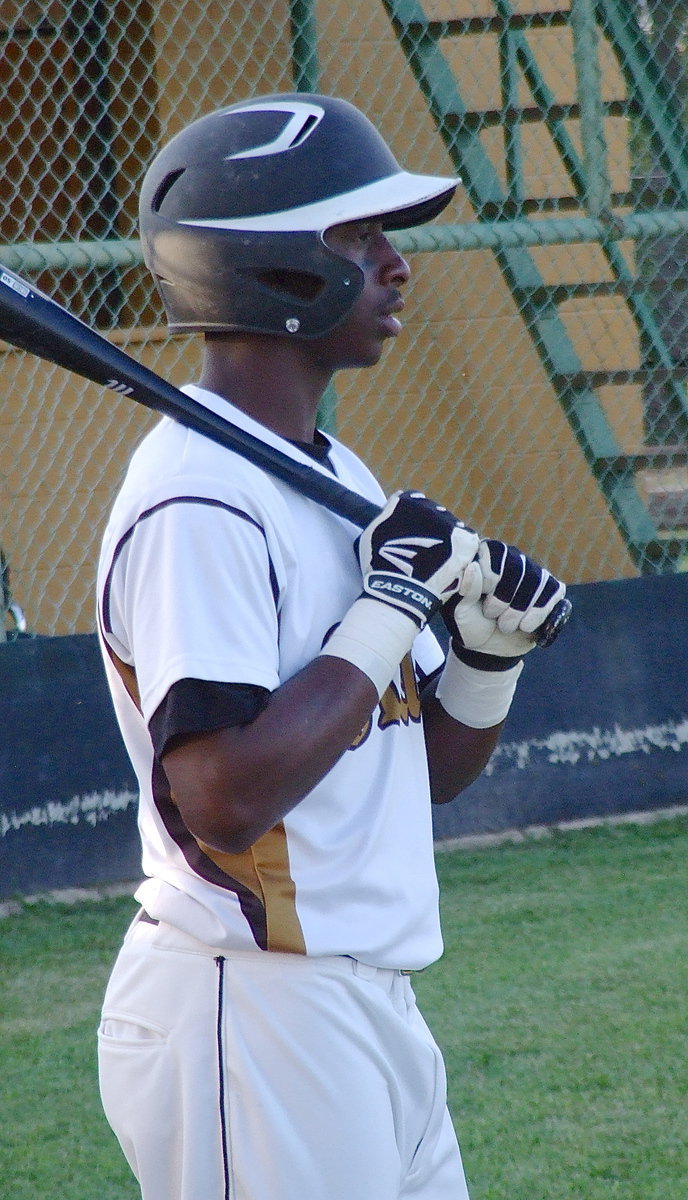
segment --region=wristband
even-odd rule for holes
[[[452,639],[452,649],[457,658],[468,665],[484,671],[495,672],[503,672],[516,665],[522,661],[522,654],[510,656],[498,655],[458,645],[455,639]],[[535,643],[531,640],[531,648]]]
[[[319,654],[342,658],[352,663],[370,678],[377,690],[379,698],[386,691],[402,660],[409,651],[419,631],[417,622],[413,617],[390,605],[367,597],[360,597],[350,608]]]
[[[487,671],[478,669],[463,662],[450,650],[437,686],[436,695],[446,712],[454,719],[472,728],[482,729],[494,726],[502,722],[507,716],[523,666],[522,661],[503,671]]]

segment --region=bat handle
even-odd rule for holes
[[[544,648],[549,647],[554,642],[572,614],[572,602],[567,598],[563,598],[554,608],[534,635],[536,646]]]

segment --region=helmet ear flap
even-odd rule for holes
[[[265,287],[271,291],[282,293],[286,296],[309,303],[315,301],[324,292],[325,282],[322,277],[311,272],[280,268],[273,268],[254,270],[245,267],[237,273],[255,279],[256,283]]]
[[[148,262],[156,281],[172,331],[261,332],[305,338],[320,337],[344,320],[364,286],[363,274],[358,266],[329,249],[318,236],[310,233],[279,234],[241,234],[230,231],[204,230],[177,225],[171,227],[157,237]]]

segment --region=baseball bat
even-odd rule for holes
[[[293,459],[286,454],[209,410],[146,367],[24,279],[0,264],[0,338],[10,344],[100,385],[125,395],[144,406],[171,418],[246,458],[308,498],[363,529],[382,511],[379,506],[342,485],[337,480]],[[571,613],[571,602],[564,598],[534,635],[538,645],[547,646],[553,643]]]

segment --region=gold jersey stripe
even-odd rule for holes
[[[216,865],[228,878],[228,884],[235,880],[255,895],[260,901],[265,911],[267,930],[267,949],[276,952],[306,954],[306,948],[302,928],[297,914],[295,885],[291,876],[286,831],[282,822],[262,836],[249,850],[239,854],[228,854],[214,849],[190,834],[202,853]],[[140,698],[135,670],[124,662],[108,647],[111,657],[129,695],[140,711]],[[177,807],[170,792],[169,801]]]
[[[296,907],[296,891],[290,868],[286,830],[281,822],[255,842],[250,849],[240,854],[228,854],[215,850],[202,842],[198,843],[200,848],[224,873],[241,883],[258,897],[264,906],[267,928],[267,949],[276,952],[306,954],[306,946]]]

